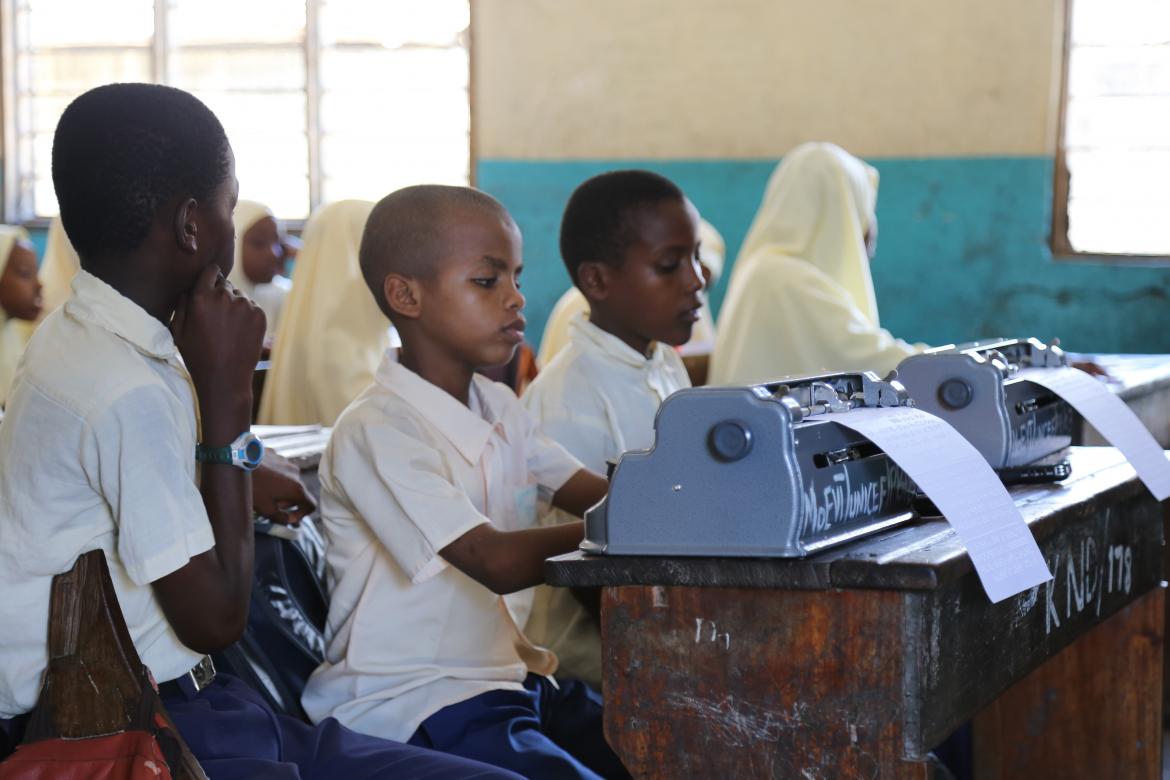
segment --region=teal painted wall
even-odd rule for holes
[[[1047,246],[1051,210],[1053,162],[1045,157],[874,159],[882,178],[877,209],[881,228],[873,272],[883,324],[899,337],[936,344],[994,335],[1059,336],[1068,349],[1079,351],[1170,353],[1170,266],[1128,265],[1106,261],[1054,260]],[[676,180],[727,241],[728,268],[711,298],[717,314],[731,266],[776,161],[766,160],[529,161],[482,159],[477,164],[477,186],[501,199],[517,220],[525,239],[524,291],[528,299],[529,339],[537,343],[551,307],[570,283],[556,249],[561,210],[573,188],[590,175],[620,167],[644,167]]]

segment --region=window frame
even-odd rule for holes
[[[1068,208],[1070,185],[1070,174],[1067,163],[1066,144],[1066,131],[1069,90],[1070,59],[1072,47],[1072,26],[1073,4],[1077,0],[1061,0],[1063,5],[1059,84],[1059,97],[1057,114],[1050,229],[1048,245],[1054,259],[1067,262],[1104,262],[1128,265],[1170,266],[1170,255],[1096,252],[1075,249],[1069,239],[1069,223]]]
[[[16,124],[16,71],[17,49],[15,22],[15,5],[21,0],[0,0],[0,122],[4,126],[0,138],[0,164],[3,168],[0,186],[4,222],[36,229],[47,228],[50,218],[17,214],[16,201],[20,170],[13,162],[18,145]],[[306,13],[304,44],[307,155],[310,215],[322,205],[322,183],[324,176],[321,157],[321,130],[320,113],[323,94],[320,85],[320,53],[322,49],[319,21],[321,0],[304,0]],[[469,186],[476,186],[474,83],[474,28],[475,2],[468,0],[469,21],[466,33],[468,113],[467,153]],[[167,84],[169,55],[167,30],[168,20],[167,0],[154,0],[154,33],[151,40],[151,77],[154,83]],[[307,218],[283,220],[290,231],[299,235]]]

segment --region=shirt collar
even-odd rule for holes
[[[470,392],[475,393],[483,416],[473,411],[446,392],[398,363],[391,349],[387,351],[377,371],[376,382],[405,401],[433,427],[439,431],[470,464],[478,462],[493,432],[498,432],[507,440],[497,410],[493,408],[487,394],[480,392],[479,383],[491,381],[474,375]]]
[[[665,346],[658,342],[652,342],[649,357],[641,354],[616,336],[598,327],[589,320],[585,312],[574,315],[569,324],[570,341],[583,350],[589,352],[599,352],[623,364],[642,370],[660,370],[665,368]]]
[[[129,343],[140,352],[148,356],[161,359],[177,357],[178,352],[170,330],[131,300],[92,274],[82,270],[77,273],[72,282],[73,295],[65,304],[65,313],[77,320],[94,324],[111,332]]]

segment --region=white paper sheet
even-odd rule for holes
[[[1030,530],[1002,483],[977,449],[945,421],[921,410],[902,408],[862,408],[834,417],[835,421],[863,435],[883,450],[905,471],[936,505],[964,543],[985,591],[993,604],[1053,578]]]
[[[1016,376],[1047,388],[1063,398],[1079,413],[1111,444],[1121,451],[1155,498],[1160,501],[1170,497],[1170,463],[1161,447],[1132,410],[1103,383],[1079,369],[1065,367],[1061,368],[1030,368],[1021,370]]]

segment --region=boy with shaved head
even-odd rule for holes
[[[557,657],[526,640],[502,596],[542,583],[544,559],[576,548],[584,534],[581,522],[546,528],[536,527],[537,495],[546,490],[554,506],[578,516],[605,494],[606,482],[538,431],[510,389],[475,374],[476,369],[508,362],[524,335],[520,232],[504,208],[488,195],[468,188],[427,185],[407,188],[385,197],[369,216],[360,251],[361,268],[369,288],[402,337],[401,356],[383,361],[374,381],[340,416],[321,465],[322,513],[328,538],[331,594],[326,660],[307,685],[302,704],[313,719],[333,716],[354,729],[486,761],[531,777],[588,778],[628,776],[602,737],[600,697],[578,680],[551,681]]]

